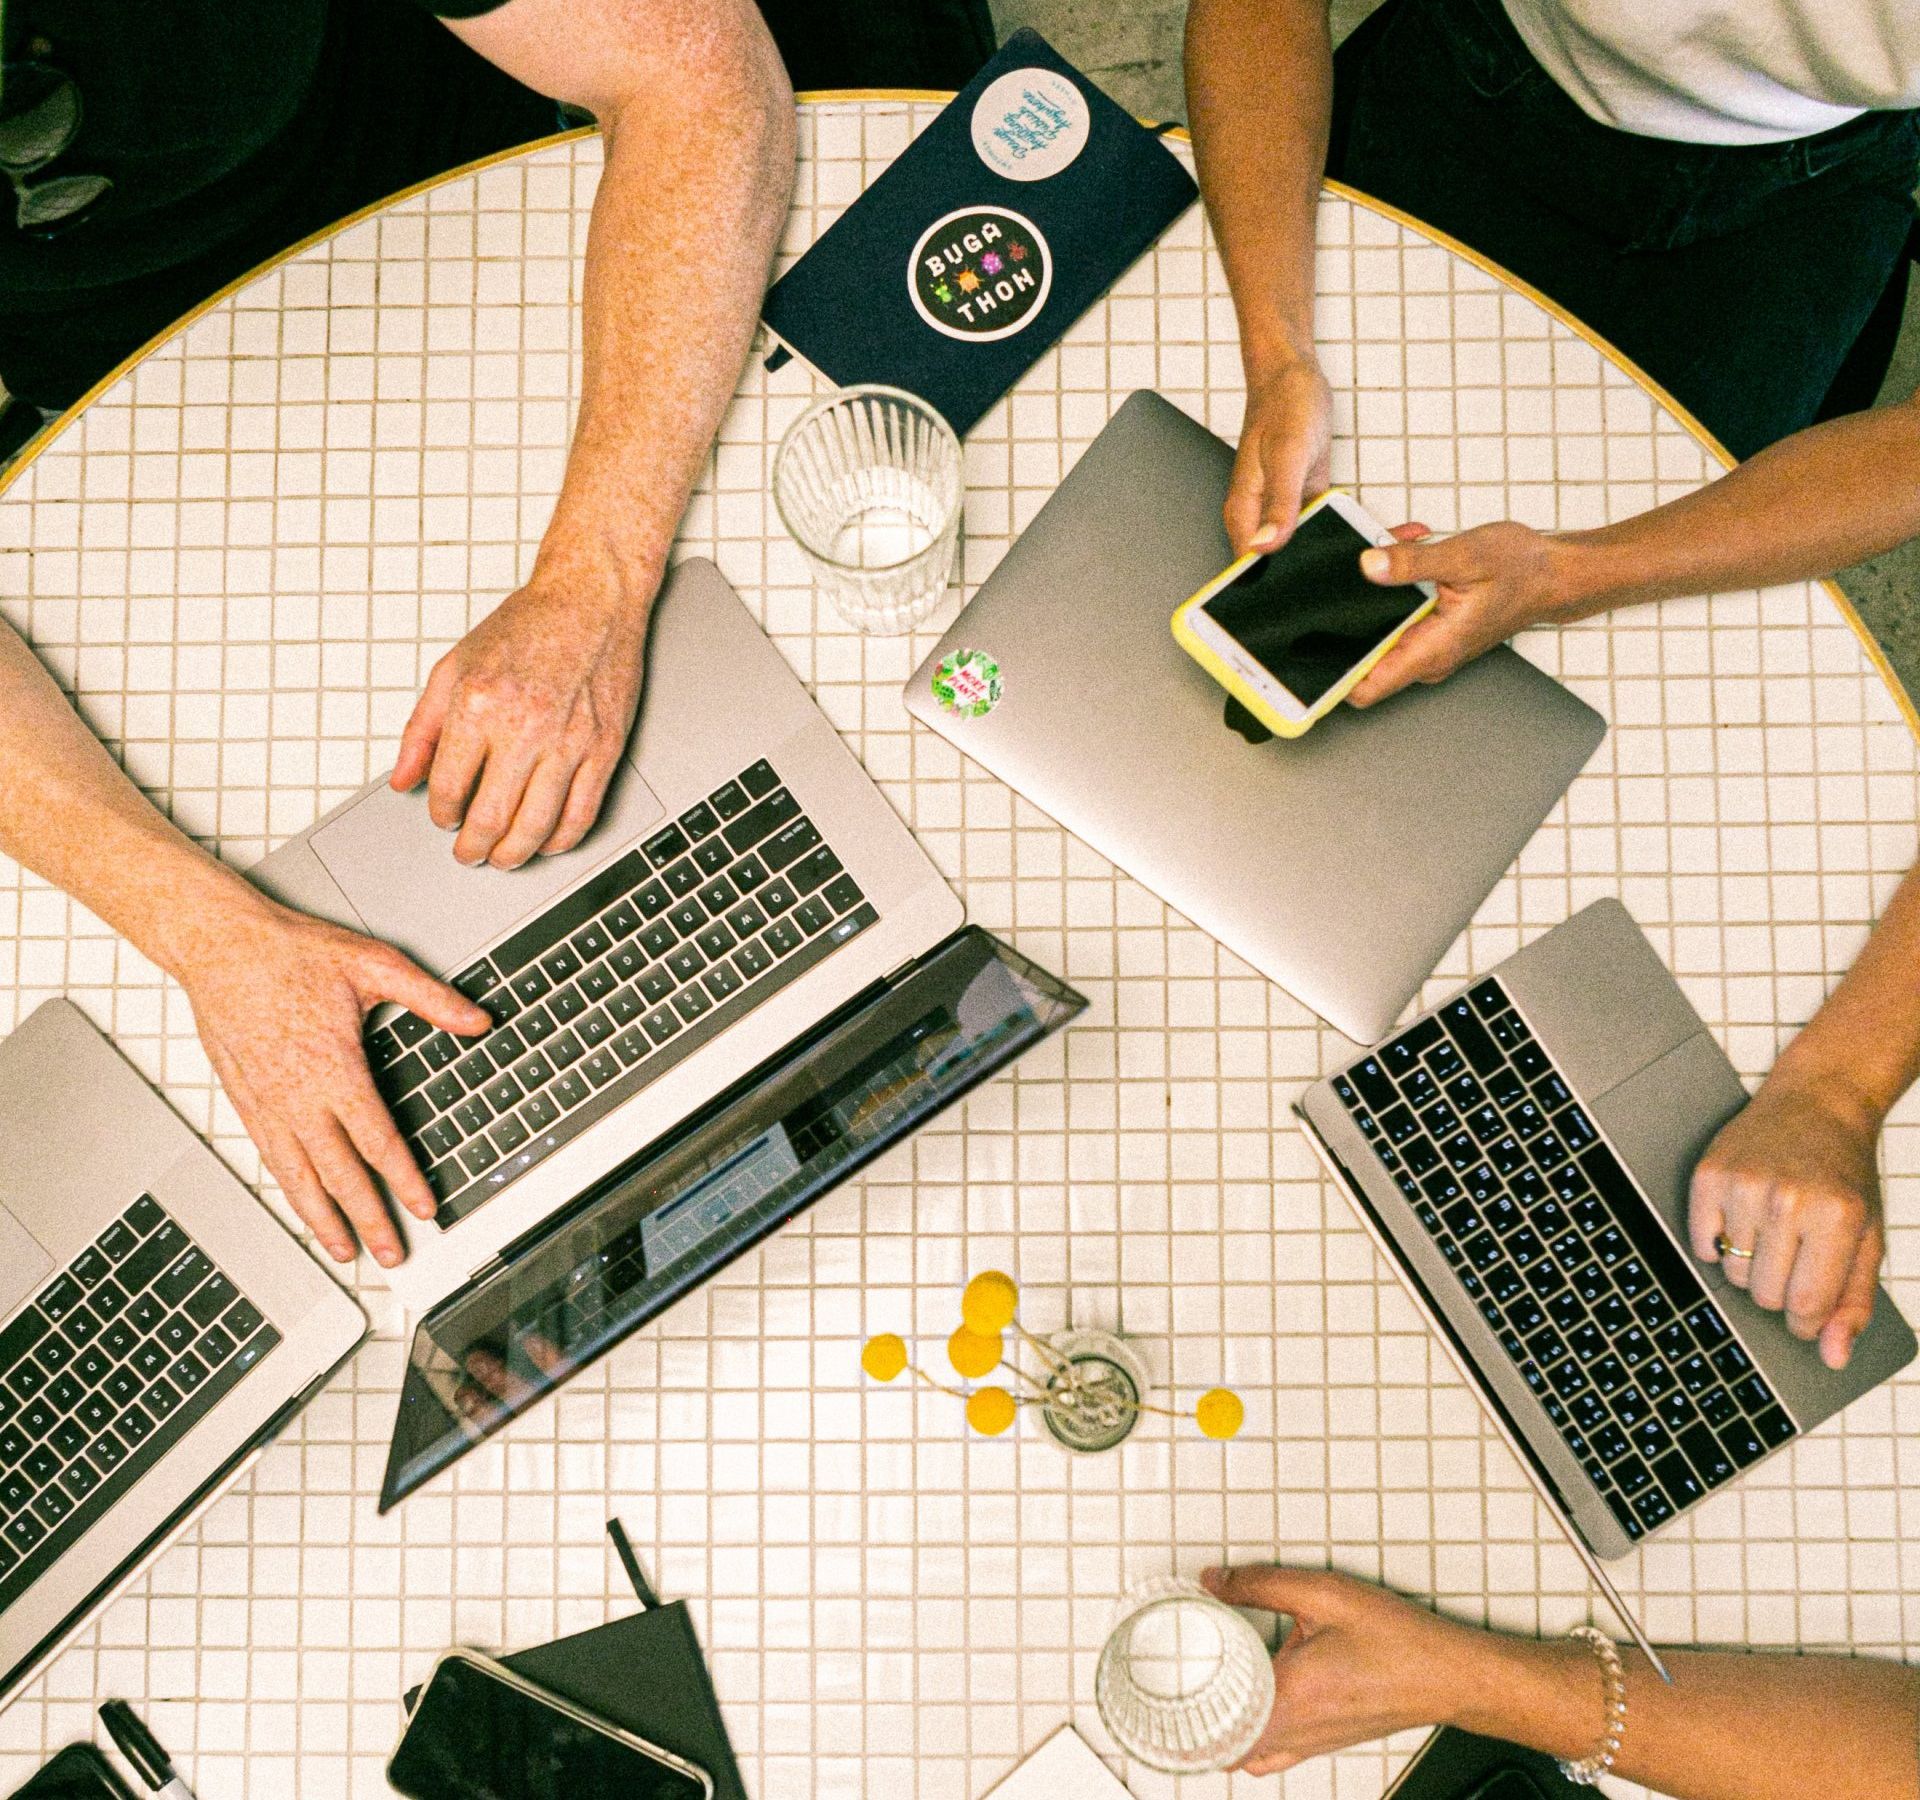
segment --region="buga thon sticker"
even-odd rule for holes
[[[975,151],[987,166],[1008,179],[1025,182],[1045,179],[1068,167],[1084,150],[1091,130],[1087,101],[1075,82],[1061,74],[1038,66],[1010,71],[989,84],[977,100],[970,121]]]
[[[1051,258],[1044,239],[1032,222],[1007,209],[981,206],[952,211],[931,225],[915,247],[907,274],[915,311],[935,330],[964,341],[989,341],[1007,337],[1027,327],[1043,308],[1051,285]]]

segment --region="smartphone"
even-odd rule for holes
[[[1435,592],[1431,582],[1384,588],[1366,579],[1358,565],[1362,550],[1395,541],[1384,526],[1341,490],[1329,490],[1304,508],[1292,538],[1276,552],[1242,557],[1178,608],[1171,619],[1173,634],[1182,647],[1265,727],[1280,737],[1298,737],[1341,702],[1408,628],[1433,607]]]
[[[585,1800],[586,1796],[617,1795],[623,1800],[713,1800],[714,1787],[707,1773],[673,1754],[598,1719],[474,1651],[454,1651],[441,1657],[421,1692],[386,1771],[390,1786],[414,1800]]]
[[[11,1800],[133,1800],[129,1791],[96,1747],[89,1743],[75,1743],[64,1748],[23,1787],[15,1793]]]

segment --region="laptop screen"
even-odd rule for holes
[[[1085,999],[983,932],[969,927],[926,956],[904,979],[851,1005],[600,1182],[487,1274],[424,1317],[413,1340],[381,1501],[385,1510],[892,1144],[1082,1010]]]

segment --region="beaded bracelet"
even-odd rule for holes
[[[1624,1676],[1619,1654],[1612,1640],[1589,1624],[1571,1628],[1569,1637],[1586,1641],[1593,1649],[1601,1669],[1605,1691],[1605,1725],[1599,1746],[1592,1754],[1576,1761],[1561,1759],[1558,1764],[1565,1778],[1578,1785],[1596,1785],[1613,1767],[1624,1734],[1627,1712]]]

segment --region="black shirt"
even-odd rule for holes
[[[10,194],[0,188],[0,382],[41,405],[65,405],[115,363],[214,289],[291,242],[361,206],[471,158],[557,129],[556,109],[465,48],[435,16],[491,11],[496,0],[4,0],[8,55],[41,54],[78,83],[84,116],[75,143],[45,173],[107,173],[115,187],[88,217],[45,241],[26,237],[13,226]]]

